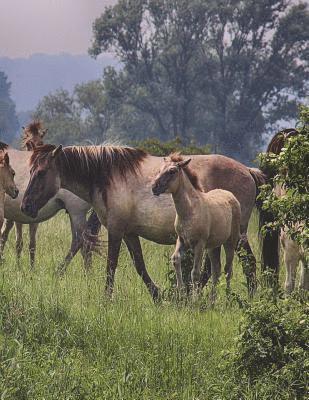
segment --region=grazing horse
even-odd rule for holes
[[[284,262],[286,267],[286,272],[285,289],[287,293],[291,293],[295,287],[297,267],[301,262],[301,269],[299,285],[300,289],[309,290],[309,267],[306,261],[304,251],[300,246],[287,235],[285,229],[281,229],[280,232],[276,231],[268,234],[274,242],[274,251],[275,257],[278,261],[277,270],[277,274],[279,271],[279,239],[280,237],[281,246],[283,253]],[[267,153],[271,153],[279,155],[288,138],[298,135],[299,133],[296,129],[290,128],[276,133],[270,142],[267,148]],[[285,192],[284,188],[278,185],[275,185],[274,190],[277,196],[280,197],[284,196]],[[268,175],[268,179],[272,182],[273,174],[268,171],[264,171]],[[268,213],[268,219],[263,220],[263,222],[268,222],[273,216]],[[267,236],[263,240],[266,247],[268,238]]]
[[[108,230],[107,282],[106,287],[108,293],[112,293],[115,273],[121,242],[123,238],[132,256],[136,268],[154,299],[158,298],[158,288],[148,275],[143,258],[139,236],[161,244],[174,244],[176,240],[174,225],[176,213],[172,199],[169,195],[153,196],[151,190],[151,184],[162,162],[162,157],[154,157],[141,150],[128,147],[104,146],[76,146],[68,147],[45,145],[36,148],[31,157],[31,174],[29,183],[24,195],[21,208],[24,213],[35,218],[40,210],[57,192],[61,187],[71,191],[92,205],[102,223]],[[241,204],[241,226],[242,242],[251,251],[246,235],[249,219],[255,203],[256,193],[256,185],[254,177],[263,176],[261,172],[251,170],[235,160],[219,155],[192,155],[191,166],[199,178],[204,191],[220,188],[231,191]],[[246,271],[249,284],[251,289],[255,287],[255,270]]]
[[[17,222],[21,224],[36,224],[47,220],[53,217],[59,210],[64,210],[68,213],[70,220],[72,236],[71,245],[69,250],[64,260],[59,266],[58,271],[61,275],[72,259],[80,249],[84,260],[85,269],[89,268],[91,261],[91,253],[83,238],[83,234],[87,226],[87,214],[91,207],[89,204],[69,191],[62,189],[52,198],[38,214],[36,218],[32,218],[23,213],[20,208],[23,195],[28,183],[29,179],[30,168],[29,163],[32,151],[21,151],[8,147],[7,152],[10,158],[11,163],[16,173],[16,182],[20,192],[18,197],[14,200],[8,197],[5,198],[4,216],[7,220]],[[35,243],[31,242],[29,246],[34,257]],[[27,148],[30,144],[31,149],[35,146],[28,141],[23,141]],[[7,239],[7,235],[4,239],[4,243]],[[6,230],[6,236],[8,231]]]
[[[226,255],[225,271],[228,291],[230,290],[230,281],[232,274],[232,267],[235,249],[240,238],[240,225],[241,211],[239,202],[231,192],[220,189],[214,189],[204,194],[196,174],[187,166],[192,159],[185,160],[178,154],[173,154],[165,160],[163,165],[152,186],[153,194],[158,196],[164,193],[171,193],[176,210],[175,229],[177,236],[176,249],[172,256],[172,260],[176,273],[178,288],[183,288],[181,265],[181,258],[187,249],[193,249],[194,257],[194,262],[191,276],[193,287],[197,288],[200,282],[200,271],[204,250],[207,249],[211,261],[212,291],[212,299],[214,300],[215,294],[214,290],[221,273],[221,267],[220,254],[215,250],[223,244]]]
[[[14,180],[15,172],[10,164],[9,157],[6,151],[8,147],[8,145],[0,141],[0,250],[2,250],[2,242],[1,231],[4,221],[4,210],[5,194],[8,194],[11,198],[15,199],[18,195],[19,192],[15,184]]]
[[[43,129],[41,122],[35,121],[31,123],[26,127],[23,127],[22,144],[22,148],[28,151],[32,151],[36,146],[43,145],[43,139],[46,133],[47,133],[47,129]],[[29,223],[29,243],[30,265],[33,269],[35,260],[36,239],[36,235],[38,224],[36,223]],[[22,232],[23,224],[15,221],[16,239],[16,253],[18,262],[19,262],[23,246],[23,241]],[[4,228],[2,234],[2,252],[8,238],[9,233],[14,225],[14,221],[10,220],[5,220]]]

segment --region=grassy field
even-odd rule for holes
[[[197,304],[181,304],[165,301],[159,305],[154,305],[134,269],[126,249],[122,248],[116,279],[115,293],[112,302],[104,297],[105,257],[94,256],[93,269],[86,277],[83,272],[81,255],[76,256],[63,279],[55,278],[54,271],[69,247],[70,235],[67,215],[61,213],[55,218],[40,225],[38,232],[38,241],[36,269],[30,273],[27,248],[28,235],[25,235],[25,247],[20,267],[16,263],[13,234],[5,250],[5,259],[1,267],[0,306],[0,389],[1,399],[187,399],[228,399],[237,398],[225,367],[226,361],[225,352],[231,348],[238,330],[241,311],[237,304],[228,304],[225,294],[225,281],[221,278],[217,303],[213,310],[208,307],[207,292]],[[144,241],[143,246],[146,263],[153,278],[163,289],[168,286],[166,276],[171,248]],[[234,263],[233,291],[246,297],[245,279],[236,259]],[[257,222],[254,214],[250,227],[250,237],[255,254],[259,254],[256,230]],[[248,399],[259,399],[258,395],[249,388],[242,397]]]

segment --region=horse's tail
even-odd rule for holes
[[[100,244],[99,238],[99,234],[101,227],[101,223],[95,211],[93,210],[92,210],[87,222],[86,227],[83,234],[84,243],[85,243],[87,247],[87,251],[97,250]]]
[[[267,270],[272,271],[277,275],[279,271],[279,230],[268,230],[262,235],[260,234],[261,247],[262,265],[262,270],[266,271]],[[261,201],[258,197],[260,191],[259,186],[270,182],[271,178],[268,174],[256,168],[249,168],[249,171],[255,182],[257,190],[256,201],[256,206],[258,210],[259,214],[259,233],[261,233],[262,227],[266,224],[274,222],[275,218],[273,213],[270,211],[263,210]]]

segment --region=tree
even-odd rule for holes
[[[67,91],[62,89],[48,95],[43,98],[38,105],[33,115],[34,119],[40,119],[49,130],[49,140],[54,143],[71,144],[90,142],[101,142],[106,139],[105,134],[109,126],[109,120],[106,105],[106,99],[104,95],[104,88],[100,80],[80,84],[76,86],[72,95]]]
[[[305,63],[308,57],[309,15],[305,4],[290,6],[288,0],[262,0],[258,2],[251,0],[138,0],[134,1],[120,0],[115,6],[107,8],[93,25],[94,39],[89,53],[95,57],[105,50],[114,52],[123,65],[122,70],[109,69],[105,75],[107,94],[119,105],[114,116],[115,120],[122,115],[125,109],[133,110],[138,118],[151,120],[147,127],[151,134],[157,133],[160,138],[180,137],[187,142],[194,138],[197,142],[217,144],[220,152],[246,160],[250,159],[262,142],[262,136],[268,125],[279,119],[288,118],[295,110],[296,100],[304,98],[309,73]],[[140,130],[144,126],[141,121]],[[132,135],[130,129],[127,134]]]
[[[11,83],[8,82],[7,77],[1,70],[0,73],[0,139],[6,142],[11,142],[15,137],[19,126],[17,116],[16,117],[15,105],[10,96],[10,91]]]

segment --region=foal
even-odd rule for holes
[[[232,274],[232,265],[234,254],[240,235],[240,217],[241,211],[239,202],[231,192],[219,189],[212,190],[206,193],[203,192],[196,175],[188,166],[191,159],[176,161],[172,158],[179,160],[179,155],[173,156],[166,160],[154,182],[152,188],[153,194],[158,196],[163,193],[171,193],[176,209],[175,229],[178,236],[175,251],[172,257],[177,279],[177,287],[182,288],[183,282],[181,268],[181,257],[186,249],[191,248],[194,252],[194,263],[191,275],[193,287],[197,287],[200,277],[200,271],[203,253],[207,249],[211,260],[212,290],[212,299],[215,295],[215,286],[219,279],[221,271],[220,253],[216,249],[223,244],[226,255],[225,271],[228,291],[230,287],[230,281]]]
[[[7,194],[14,199],[17,197],[19,192],[15,184],[14,179],[15,173],[10,165],[9,161],[9,157],[6,151],[8,146],[4,143],[0,141],[0,254],[2,254],[3,241],[2,238],[1,231],[4,221],[4,208],[5,194]]]

